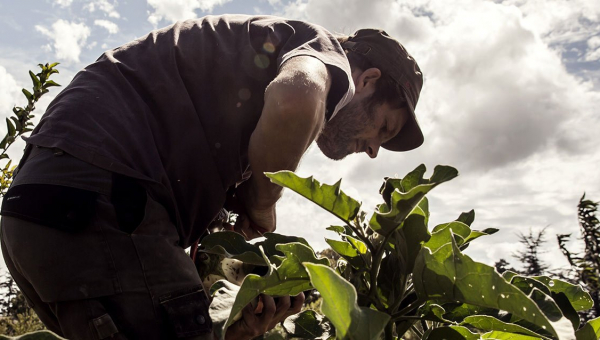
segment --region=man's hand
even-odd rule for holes
[[[225,338],[227,340],[247,340],[252,339],[265,333],[273,328],[279,323],[285,320],[288,316],[296,314],[300,312],[305,298],[303,292],[291,299],[290,296],[279,297],[277,304],[272,296],[264,295],[260,295],[260,302],[256,311],[250,304],[243,309],[242,313],[242,318],[228,328]],[[262,301],[262,309],[260,303]]]
[[[238,215],[234,230],[244,236],[247,241],[255,238],[262,237],[265,232],[274,232],[276,225],[276,215],[275,206],[271,207],[263,210],[253,210],[240,213]]]

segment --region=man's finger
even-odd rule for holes
[[[277,310],[273,318],[274,323],[273,326],[280,322],[281,321],[283,321],[289,312],[291,305],[290,296],[283,296],[278,298],[277,309]]]
[[[260,327],[263,331],[262,335],[267,331],[271,329],[271,324],[277,309],[273,297],[267,295],[261,294],[260,297],[263,303],[262,313],[259,317],[259,321]]]
[[[303,292],[301,292],[292,299],[293,301],[290,310],[292,314],[296,314],[300,312],[304,304],[305,300],[305,296]]]

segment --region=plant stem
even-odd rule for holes
[[[390,321],[386,326],[384,332],[385,336],[385,340],[392,340],[394,339],[393,332],[393,322]]]
[[[409,312],[422,303],[418,300],[413,302],[398,312],[391,315],[392,321],[396,321],[403,318],[409,318],[409,317],[404,315]],[[420,317],[416,317],[417,319],[421,319]],[[410,317],[410,318],[414,318],[412,317]]]
[[[374,246],[370,240],[364,235],[364,233],[359,232],[358,228],[357,228],[350,223],[346,223],[349,228],[355,233],[360,240],[364,242],[369,249],[371,253],[374,253],[376,250]]]
[[[422,332],[414,325],[412,326],[411,327],[412,331],[416,333],[419,337],[420,338],[424,337],[423,336],[423,332]]]

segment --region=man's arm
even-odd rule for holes
[[[287,61],[281,68],[280,72],[267,88],[265,92],[265,102],[261,116],[250,140],[248,153],[252,176],[238,188],[237,194],[245,206],[249,216],[256,224],[272,232],[275,228],[275,204],[280,197],[283,188],[271,183],[263,173],[282,170],[295,170],[303,154],[322,129],[325,118],[326,100],[331,84],[331,76],[325,65],[318,59],[307,56],[298,56]],[[252,238],[258,236],[250,229],[243,232]]]

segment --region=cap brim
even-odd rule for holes
[[[408,103],[408,110],[410,115],[406,123],[399,133],[393,138],[381,146],[384,148],[391,151],[407,151],[415,149],[422,145],[424,141],[424,136],[420,128],[415,116],[414,109],[412,108],[410,103]]]

